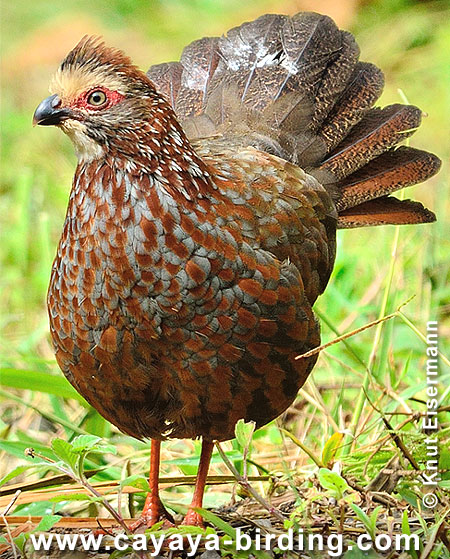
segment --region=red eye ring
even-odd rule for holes
[[[87,97],[87,104],[93,106],[91,107],[99,108],[106,104],[108,100],[108,98],[106,94],[103,90],[99,89],[90,92]]]
[[[88,111],[102,111],[111,107],[123,100],[125,96],[117,91],[110,90],[105,87],[98,86],[86,91],[73,101],[71,105],[73,108],[82,109]]]

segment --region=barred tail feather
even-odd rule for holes
[[[339,180],[358,170],[379,155],[394,147],[404,139],[411,135],[420,124],[421,118],[421,111],[414,106],[392,105],[382,109],[378,108],[371,109],[351,130],[346,137],[333,152],[329,153],[319,167],[330,173]]]
[[[359,170],[343,179],[338,185],[341,193],[341,198],[335,203],[339,212],[355,206],[363,202],[388,195],[403,188],[423,182],[438,171],[440,166],[440,160],[435,155],[410,147],[402,146],[397,149],[391,150],[377,157]]]
[[[339,29],[329,17],[314,13],[304,12],[291,17],[269,14],[230,30],[226,36],[195,41],[185,48],[179,61],[150,67],[148,75],[174,108],[189,137],[194,139],[216,135],[229,135],[247,145],[252,145],[299,165],[317,178],[333,195],[339,214],[338,226],[344,228],[383,224],[423,223],[434,219],[434,215],[419,203],[398,200],[389,196],[394,191],[426,180],[438,171],[441,162],[436,156],[413,148],[397,146],[420,126],[421,112],[417,107],[397,104],[381,108],[373,107],[385,86],[383,74],[375,65],[358,61],[359,49],[352,35]]]
[[[401,225],[427,223],[435,221],[435,217],[434,213],[427,209],[419,202],[408,200],[399,200],[395,198],[388,197],[386,198],[380,198],[363,203],[338,213],[338,228],[342,229],[381,225]]]

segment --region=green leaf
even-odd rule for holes
[[[196,535],[201,534],[202,536],[205,532],[205,529],[203,527],[195,526],[189,526],[179,525],[177,526],[169,529],[167,533],[188,535],[186,534]],[[162,534],[165,531],[161,531]]]
[[[99,452],[104,453],[109,453],[116,454],[117,450],[115,445],[108,444],[104,442],[100,437],[93,435],[80,435],[72,440],[71,444],[73,448],[73,451],[80,454],[86,451],[89,453]]]
[[[289,431],[283,428],[280,428],[280,431],[286,435],[298,446],[312,459],[317,466],[322,467],[323,467],[321,460],[317,457],[315,455],[308,447],[308,446],[304,444],[293,434]]]
[[[14,510],[13,515],[17,516],[38,516],[42,517],[59,513],[64,507],[64,503],[52,503],[47,500],[43,501],[36,501],[32,503],[27,503],[22,505],[18,505]]]
[[[27,475],[33,473],[43,471],[54,470],[58,471],[54,464],[50,464],[47,462],[41,461],[37,461],[36,463],[17,467],[13,469],[10,473],[5,475],[0,481],[0,488],[13,478],[26,472]]]
[[[68,494],[58,495],[54,497],[49,498],[49,502],[56,503],[67,501],[78,501],[97,502],[102,501],[104,497],[97,497],[80,493],[75,494]]]
[[[89,406],[85,400],[70,384],[65,377],[40,371],[8,368],[1,368],[0,372],[1,386],[19,389],[23,389],[50,394],[56,395],[61,397],[74,399],[87,407]]]
[[[30,456],[25,455],[25,450],[30,447],[31,447],[36,451],[48,458],[55,459],[54,453],[50,451],[47,447],[35,441],[34,442],[28,441],[12,441],[0,440],[0,450],[4,450],[4,451],[21,459],[24,459],[31,462],[36,461]]]
[[[403,511],[402,518],[402,533],[410,536],[411,532],[409,524],[409,517],[408,512],[406,509]]]
[[[439,452],[439,468],[445,472],[446,472],[450,471],[450,449],[442,445],[440,445]]]
[[[324,465],[328,468],[333,462],[335,458],[337,452],[340,446],[345,434],[337,432],[332,435],[327,441],[324,446],[322,453],[321,460]]]
[[[376,523],[379,515],[382,510],[382,506],[380,505],[374,509],[370,515],[370,521],[375,534]]]
[[[92,407],[87,413],[81,423],[86,431],[93,434],[101,437],[107,440],[111,435],[111,424],[104,418],[95,410]]]
[[[405,500],[413,507],[416,509],[418,508],[418,498],[416,494],[408,487],[401,487],[397,489],[398,494]]]
[[[357,548],[356,544],[353,541],[352,545],[352,549],[347,551],[343,557],[343,559],[379,559],[379,555],[372,549],[367,551],[363,551]]]
[[[115,550],[109,555],[109,559],[118,559],[125,556],[129,556],[131,548],[131,544],[130,542],[130,546],[123,550]]]
[[[200,508],[195,508],[194,510],[199,513],[200,513],[203,518],[215,526],[233,539],[233,542],[236,538],[236,530],[229,524],[211,512],[206,509]]]
[[[362,510],[359,506],[353,503],[350,503],[350,505],[360,521],[366,529],[373,540],[375,536],[375,535],[370,518],[369,517],[366,512]]]
[[[350,488],[346,481],[338,474],[325,468],[321,468],[319,471],[318,476],[319,481],[323,488],[328,490],[332,492],[337,499],[341,499],[344,495],[345,491],[350,490]]]
[[[51,447],[55,455],[63,461],[67,465],[74,471],[79,457],[77,453],[73,451],[71,443],[58,438],[54,438],[51,443]]]
[[[92,453],[98,453],[107,454],[105,453],[113,454],[117,454],[117,448],[115,445],[111,444],[102,443],[101,445],[97,445],[97,446],[88,452]]]
[[[12,539],[16,547],[23,553],[26,542],[29,537],[29,533],[21,533],[20,535]]]
[[[196,507],[194,510],[200,513],[204,519],[212,524],[220,530],[221,530],[235,542],[236,540],[236,530],[229,524],[208,510],[206,509]],[[249,550],[246,551],[244,557],[253,556],[258,559],[270,559],[273,555],[263,551],[255,549],[253,543]],[[240,555],[235,555],[236,559]]]
[[[73,429],[69,428],[68,424],[70,424],[70,419],[67,413],[67,408],[65,400],[55,395],[49,394],[49,401],[51,405],[53,415],[60,421],[64,422],[64,429],[66,437],[70,438],[74,433]]]
[[[45,532],[49,531],[56,523],[60,521],[62,517],[59,515],[50,515],[43,517],[34,531],[38,531]]]
[[[70,444],[71,444],[72,450],[76,453],[81,453],[87,449],[91,449],[101,441],[100,437],[93,435],[79,435],[72,440]]]
[[[23,473],[29,471],[34,467],[30,465],[25,465],[27,466],[19,466],[13,469],[10,473],[6,474],[3,478],[0,479],[0,487],[15,477],[22,474]]]
[[[254,421],[245,422],[242,418],[236,423],[235,430],[235,434],[237,441],[242,448],[247,448],[250,446],[255,428],[256,425]]]

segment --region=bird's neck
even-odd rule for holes
[[[92,176],[102,167],[109,167],[113,172],[126,174],[129,180],[139,180],[143,177],[149,177],[150,181],[174,195],[181,195],[188,200],[193,200],[203,196],[215,188],[208,166],[194,150],[172,110],[167,106],[156,106],[152,118],[134,125],[111,131],[110,136],[106,140],[103,151],[99,157],[91,160],[80,160],[77,172]]]
[[[167,134],[162,141],[157,141],[153,135],[146,140],[135,144],[136,149],[134,154],[113,150],[107,151],[103,157],[91,161],[79,162],[75,176],[72,203],[74,212],[78,213],[77,206],[84,206],[86,201],[93,200],[117,207],[123,207],[149,197],[152,192],[159,193],[160,199],[184,200],[186,204],[193,203],[211,193],[216,188],[206,164],[195,152],[188,142],[183,143],[176,132]]]

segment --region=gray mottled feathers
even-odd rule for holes
[[[394,151],[399,143],[414,132],[420,124],[421,111],[414,106],[394,105],[381,109],[372,107],[383,90],[384,80],[382,72],[374,65],[359,61],[359,49],[352,34],[339,29],[330,17],[311,12],[301,12],[292,17],[269,14],[230,30],[226,35],[219,38],[204,38],[193,42],[184,49],[180,61],[152,66],[147,73],[162,94],[169,100],[190,139],[206,138],[219,135],[238,137],[243,146],[250,145],[283,158],[305,169],[328,188],[339,208],[348,208],[358,199],[360,203],[404,187],[404,180],[397,181],[395,173],[390,174],[391,186],[384,185],[378,194],[373,182],[370,195],[365,196],[362,188],[358,196],[346,199],[347,190],[338,187],[348,177],[369,165],[366,175],[382,165],[375,160]],[[409,184],[416,184],[433,175],[439,169],[439,159],[429,154],[423,160],[418,175],[414,174],[417,166],[409,165]],[[410,148],[404,148],[398,162],[416,158],[416,152],[406,153]],[[429,221],[432,213],[422,213],[417,222]],[[385,157],[390,161],[397,156],[391,154]]]
[[[269,14],[230,30],[227,35],[220,38],[204,38],[194,42],[184,49],[180,62],[159,65],[150,68],[148,75],[171,103],[191,139],[221,133],[238,132],[241,136],[253,137],[252,145],[262,148],[302,166],[315,163],[327,153],[327,143],[317,132],[349,79],[357,62],[359,50],[350,33],[340,31],[329,17],[311,13],[300,13],[293,17]]]

